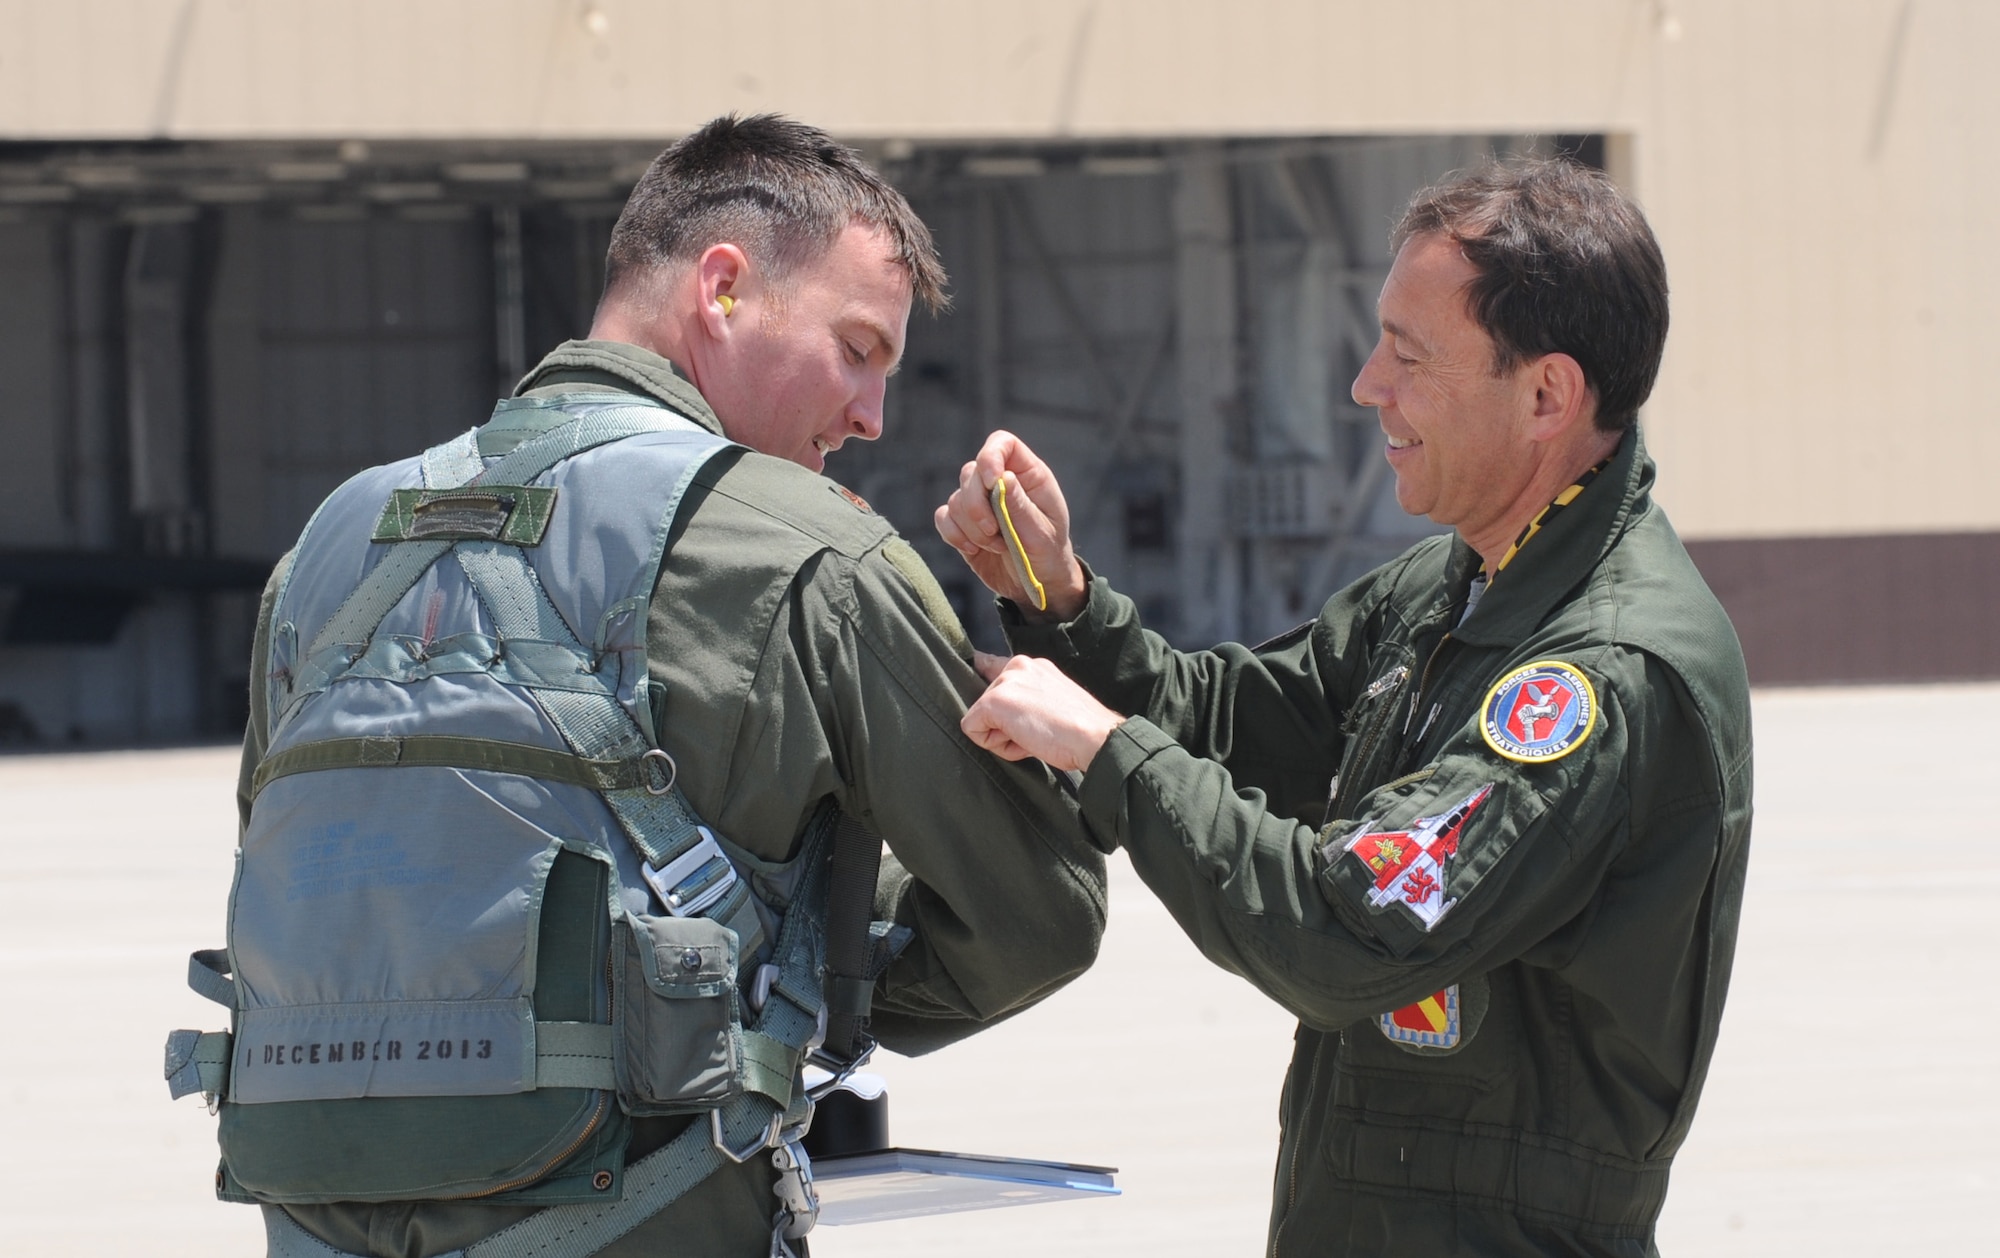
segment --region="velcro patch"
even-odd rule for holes
[[[1429,932],[1458,901],[1446,895],[1446,865],[1456,855],[1465,822],[1491,795],[1493,788],[1485,785],[1442,813],[1418,818],[1407,830],[1370,832],[1364,822],[1362,832],[1347,841],[1343,849],[1359,858],[1375,878],[1365,897],[1371,907],[1382,909],[1400,903]]]
[[[395,489],[376,524],[371,541],[380,542],[419,540],[489,540],[520,546],[538,546],[549,525],[558,491],[554,487],[535,486],[479,485],[445,489]]]
[[[1598,703],[1593,688],[1580,669],[1559,660],[1542,660],[1508,672],[1488,693],[1481,715],[1481,732],[1488,746],[1503,758],[1524,763],[1542,763],[1559,759],[1583,743],[1594,726]]]

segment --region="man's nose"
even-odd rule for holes
[[[1351,396],[1357,404],[1366,407],[1380,408],[1388,405],[1390,398],[1386,380],[1386,372],[1382,365],[1384,346],[1379,341],[1356,377],[1351,388]]]
[[[865,386],[848,405],[845,417],[850,434],[855,439],[872,441],[879,438],[883,430],[884,399],[886,390],[886,380],[874,380]]]

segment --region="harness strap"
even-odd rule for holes
[[[463,485],[479,475],[483,467],[477,442],[477,428],[466,431],[449,441],[425,450],[422,460],[422,474],[426,487],[443,488]]]
[[[825,1048],[842,1061],[857,1062],[871,1046],[868,1036],[873,984],[867,973],[874,949],[870,929],[882,850],[881,839],[855,818],[843,813],[835,829],[827,923],[827,952],[829,1020]]]
[[[465,736],[413,735],[330,739],[297,746],[263,760],[252,779],[252,798],[274,780],[299,773],[350,767],[444,767],[502,772],[581,786],[602,792],[661,785],[663,771],[655,759],[594,759],[527,744]]]
[[[614,1065],[614,1027],[608,1024],[561,1022],[536,1022],[536,1088],[581,1088],[610,1091],[616,1088]],[[198,1091],[213,1096],[226,1096],[233,1055],[233,1033],[177,1030],[170,1033],[165,1046],[165,1075],[173,1100]]]
[[[661,407],[609,407],[563,424],[524,443],[486,469],[477,455],[476,435],[471,431],[424,454],[424,478],[430,488],[460,487],[476,478],[524,485],[563,460],[603,444],[645,432],[697,427]],[[319,631],[304,654],[310,658],[339,643],[365,644],[385,617],[437,559],[453,547],[450,541],[397,542]]]
[[[190,954],[188,974],[188,986],[198,994],[233,1011],[238,1008],[237,992],[227,949],[203,949]]]
[[[486,609],[501,640],[520,637],[558,643],[582,653],[582,643],[551,600],[529,560],[520,549],[494,542],[460,543],[455,557]],[[578,758],[640,762],[652,748],[630,712],[610,693],[523,687]],[[664,790],[648,785],[601,790],[601,795],[626,835],[654,869],[664,869],[707,838],[677,784],[670,782]],[[729,891],[703,912],[737,932],[743,956],[756,955],[765,937],[747,886],[739,877]]]
[[[173,1100],[197,1092],[219,1097],[226,1092],[233,1038],[228,1032],[202,1032],[191,1030],[177,1030],[170,1033],[165,1048],[165,1076]]]
[[[613,1090],[616,1086],[613,1058],[614,1050],[614,1027],[609,1024],[565,1022],[537,1022],[535,1026],[536,1046],[536,1088],[560,1087]]]

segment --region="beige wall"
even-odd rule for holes
[[[1980,369],[2000,325],[2000,244],[1977,210],[2000,201],[2000,165],[1986,121],[2000,117],[2000,83],[1988,68],[2000,40],[2000,4],[1976,0],[1440,0],[1097,0],[873,0],[840,7],[817,0],[645,3],[632,0],[0,0],[0,137],[656,137],[679,132],[724,109],[785,109],[853,138],[1021,138],[1386,132],[1610,131],[1628,137],[1626,168],[1663,238],[1675,287],[1675,335],[1649,419],[1666,501],[1691,537],[2000,528],[2000,496],[1988,484],[2000,447]]]

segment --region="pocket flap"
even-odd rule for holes
[[[721,994],[736,982],[738,959],[736,935],[726,927],[707,918],[635,915],[635,933],[648,986],[662,995],[674,998],[708,997]]]

